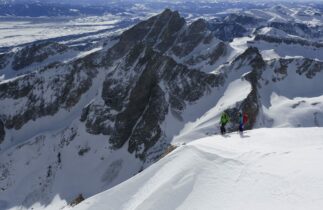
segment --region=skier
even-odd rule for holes
[[[245,124],[248,122],[248,115],[246,113],[242,114],[242,112],[239,112],[239,131],[242,133],[244,129]]]
[[[221,126],[220,128],[221,130],[221,134],[224,135],[226,131],[225,126],[229,121],[230,119],[226,112],[223,112],[221,116],[220,122]]]

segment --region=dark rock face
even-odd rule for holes
[[[230,41],[237,37],[242,37],[247,31],[243,26],[234,21],[232,22],[223,22],[213,23],[209,24],[209,28],[213,31],[214,36],[221,40],[226,41]]]
[[[203,41],[206,37],[207,28],[207,24],[205,20],[201,19],[199,19],[191,24],[187,29],[188,30],[184,32],[180,35],[178,40],[172,50],[176,56],[181,57],[182,57],[188,54],[193,51],[194,48]]]
[[[310,46],[318,48],[322,48],[323,46],[323,44],[318,42],[314,42],[303,39],[291,38],[287,38],[277,37],[265,35],[258,34],[255,38],[256,41],[261,41],[261,40],[272,43],[285,44],[298,44],[304,46]]]
[[[209,88],[222,85],[224,81],[224,77],[204,73],[197,70],[188,69],[186,66],[176,63],[172,58],[164,55],[148,45],[143,49],[141,43],[132,48],[116,68],[108,74],[103,84],[102,93],[103,104],[95,102],[84,108],[81,120],[84,121],[88,132],[95,134],[103,134],[110,135],[110,143],[115,148],[119,148],[129,141],[128,149],[130,153],[134,152],[139,157],[144,159],[147,151],[164,135],[160,125],[164,120],[167,113],[172,109],[180,113],[185,107],[185,102],[192,102],[202,97]]]
[[[177,12],[173,12],[167,9],[162,13],[138,24],[122,34],[118,43],[114,47],[110,49],[106,56],[105,61],[106,62],[117,59],[122,57],[130,51],[128,64],[131,64],[130,60],[135,60],[143,50],[144,47],[150,47],[156,51],[170,55],[173,54],[180,59],[185,57],[184,63],[191,65],[195,65],[209,59],[208,63],[212,65],[222,56],[226,56],[226,51],[228,47],[224,42],[221,42],[213,51],[206,55],[189,55],[199,46],[210,44],[215,38],[215,34],[208,28],[208,24],[204,19],[199,19],[189,25],[187,25],[185,21]]]
[[[120,42],[110,51],[111,56],[114,58],[120,57],[129,51],[137,44],[141,42],[148,46],[153,48],[162,53],[163,53],[170,49],[177,57],[182,57],[188,54],[199,44],[206,38],[207,24],[205,20],[200,19],[187,26],[185,20],[181,18],[178,12],[173,12],[168,9],[166,9],[163,13],[140,23],[122,34],[120,38]]]
[[[246,126],[245,128],[248,129],[252,129],[254,125],[256,122],[259,111],[261,107],[261,103],[259,100],[259,94],[258,89],[259,85],[259,81],[262,75],[262,74],[266,67],[266,64],[259,52],[260,51],[253,49],[255,48],[251,48],[250,51],[246,51],[249,52],[255,53],[254,59],[250,63],[253,69],[252,70],[249,74],[245,75],[245,79],[249,81],[251,85],[252,89],[246,99],[242,102],[241,106],[241,110],[249,116],[249,122]]]
[[[7,54],[0,54],[0,70],[6,67],[9,63],[9,57],[11,57]]]
[[[250,66],[254,69],[262,68],[265,64],[265,63],[259,51],[256,47],[249,47],[246,51],[238,56],[233,63],[233,66],[238,69],[242,67],[243,66]]]
[[[61,108],[69,109],[75,105],[79,100],[82,94],[86,92],[92,86],[92,79],[96,74],[96,72],[85,68],[80,64],[75,63],[64,67],[59,65],[42,71],[38,73],[29,74],[25,76],[12,81],[0,85],[0,100],[11,99],[23,101],[24,97],[26,100],[26,105],[17,110],[16,115],[7,115],[5,112],[0,115],[7,129],[11,129],[12,128],[19,129],[30,120],[35,120],[40,117],[49,115],[53,115]],[[47,77],[46,74],[50,71],[55,71],[55,69],[61,69],[61,74],[57,74],[52,77]]]
[[[279,64],[279,68],[275,68],[274,71],[277,74],[278,73],[282,75],[286,75],[287,77],[287,72],[288,66],[291,62],[291,60],[279,59],[279,61],[278,61],[280,65]]]
[[[114,47],[110,52],[111,56],[113,59],[122,57],[124,55],[138,43],[143,42],[150,46],[154,46],[161,51],[164,52],[170,47],[171,47],[177,37],[178,33],[185,24],[184,18],[181,18],[178,12],[173,12],[167,8],[164,12],[145,21],[141,22],[130,29],[126,31],[121,35],[120,40]]]
[[[44,42],[46,43],[33,44],[30,46],[25,47],[20,50],[15,54],[14,59],[12,63],[12,68],[15,70],[19,70],[36,62],[41,62],[48,58],[49,56],[62,53],[67,50],[67,46],[56,43],[50,43]]]
[[[296,72],[301,75],[305,74],[306,77],[310,79],[314,78],[316,75],[318,73],[323,71],[323,62],[310,59],[303,59],[296,62],[299,64],[297,68]]]
[[[238,114],[240,111],[247,114],[250,121],[245,125],[245,129],[252,129],[256,122],[259,111],[261,107],[261,103],[259,99],[259,81],[267,65],[263,59],[257,48],[250,47],[243,53],[234,60],[232,66],[235,71],[239,71],[240,68],[246,66],[246,65],[252,67],[252,70],[247,74],[243,77],[251,84],[251,91],[248,95],[246,99],[245,99],[239,103],[234,107],[226,110],[232,122],[238,122]],[[232,124],[232,126],[228,128],[230,132],[231,131],[237,131],[236,124]]]
[[[272,67],[275,74],[280,76],[273,77],[272,79],[274,82],[279,81],[285,79],[288,75],[288,67],[291,65],[295,65],[294,70],[300,75],[304,75],[309,79],[311,79],[315,77],[317,73],[322,72],[323,66],[323,62],[305,58],[297,58],[285,59],[281,58],[274,62],[271,66]]]
[[[163,132],[160,127],[160,123],[163,122],[168,111],[168,106],[165,98],[165,94],[159,86],[155,86],[151,91],[150,97],[146,107],[143,111],[138,122],[135,126],[135,128],[131,134],[129,140],[129,144],[128,151],[132,153],[135,151],[138,156],[143,159],[148,149],[155,145],[162,136]]]
[[[227,46],[222,42],[221,41],[218,45],[213,51],[210,56],[210,64],[213,65],[221,56],[225,56],[227,53]]]
[[[224,18],[224,22],[231,23],[236,23],[242,25],[255,25],[260,22],[265,20],[263,20],[259,18],[255,18],[255,17],[242,14],[230,14]]]
[[[258,67],[244,77],[251,83],[252,89],[252,90],[244,101],[242,102],[241,106],[241,110],[248,115],[249,121],[245,126],[245,129],[251,129],[255,126],[254,125],[256,122],[259,111],[261,107],[261,105],[259,102],[258,85],[258,81],[261,75],[262,68],[258,69]]]
[[[192,66],[196,65],[205,61],[209,65],[214,65],[220,58],[225,56],[227,55],[228,47],[224,42],[219,42],[210,53],[194,56],[194,55],[189,58],[190,59],[185,60],[185,64],[188,65],[192,65]]]
[[[86,129],[87,127],[87,132],[93,134],[97,135],[100,134],[108,135],[112,133],[113,129],[108,123],[110,122],[111,123],[115,121],[115,115],[109,112],[112,110],[102,105],[92,104],[87,105],[82,111],[81,119],[80,120],[85,123]],[[91,117],[90,118],[89,114],[93,114],[96,116]]]
[[[184,26],[186,21],[182,18],[181,18],[178,12],[174,12],[169,15],[170,17],[165,19],[168,19],[163,28],[161,28],[160,35],[158,35],[158,30],[155,30],[151,32],[156,35],[158,36],[157,40],[155,37],[156,42],[160,41],[161,42],[157,44],[156,48],[161,52],[166,52],[175,42],[176,38],[177,38],[180,31]],[[147,36],[148,40],[151,41],[151,38],[155,36]],[[167,10],[163,13],[168,12],[166,13],[170,12]]]
[[[19,80],[19,79],[11,81],[11,82],[1,84],[0,87],[0,98],[6,98],[19,99],[19,98],[27,96],[28,94],[32,89],[32,84],[35,82],[33,73],[29,75],[26,75],[24,79]]]
[[[319,27],[320,26],[310,27],[307,25],[302,23],[286,22],[271,22],[267,25],[270,27],[276,28],[285,32],[289,34],[298,36],[306,38],[306,37],[311,38],[318,38],[322,36],[322,32]]]
[[[157,80],[156,75],[151,68],[146,68],[142,73],[136,83],[130,94],[129,98],[129,102],[127,106],[124,111],[117,115],[116,120],[115,129],[115,133],[110,141],[114,146],[118,148],[122,146],[128,139],[132,133],[133,128],[144,114],[145,111],[148,106],[151,99],[157,93],[153,93],[158,89],[157,84]]]
[[[118,43],[108,51],[102,61],[107,66],[111,66],[114,60],[119,60],[115,68],[108,71],[102,88],[102,98],[104,103],[95,101],[83,109],[81,119],[85,124],[88,132],[94,134],[102,134],[109,135],[111,145],[115,148],[119,148],[128,142],[128,152],[135,152],[136,156],[144,159],[148,150],[164,135],[160,125],[164,120],[167,113],[171,110],[179,114],[185,109],[186,103],[195,101],[202,97],[211,87],[224,85],[224,75],[207,74],[197,70],[190,69],[186,66],[178,63],[168,56],[167,52],[173,52],[176,56],[181,57],[190,54],[199,44],[210,42],[213,38],[208,30],[206,21],[199,19],[187,27],[183,18],[176,12],[166,10],[159,15],[140,23],[122,34]],[[226,45],[221,41],[210,55],[200,60],[210,59],[210,64],[214,62],[226,53]]]
[[[163,79],[168,87],[169,92],[170,92],[172,97],[190,102],[196,101],[198,99],[207,91],[208,91],[209,87],[217,87],[223,85],[224,81],[224,75],[218,75],[208,74],[201,72],[197,70],[191,70],[186,67],[182,65],[178,65],[174,67],[171,67],[176,63],[172,60],[169,60],[168,66],[167,66],[166,70],[163,75]]]
[[[218,19],[212,20],[208,22],[208,28],[213,32],[214,36],[223,41],[231,41],[235,38],[240,37],[244,37],[251,27],[253,28],[264,21],[263,19],[257,18],[250,16],[242,14],[229,14],[229,15],[219,20]]]

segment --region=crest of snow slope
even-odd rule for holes
[[[198,209],[238,210],[243,209],[254,210],[258,209],[269,210],[273,209],[280,210],[302,210],[307,209],[318,210],[323,208],[323,182],[322,178],[323,172],[321,161],[323,157],[323,128],[276,128],[274,129],[261,129],[249,131],[243,136],[233,133],[226,136],[213,136],[200,139],[180,147],[169,155],[138,175],[119,185],[107,191],[97,195],[85,201],[75,208],[75,210],[98,210],[102,209],[109,210],[131,210]]]

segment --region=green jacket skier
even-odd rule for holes
[[[220,119],[221,128],[220,126],[221,132],[222,136],[226,131],[225,126],[230,120],[230,119],[227,113],[225,112],[223,112]]]

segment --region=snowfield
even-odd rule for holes
[[[133,17],[128,15],[117,15],[107,14],[102,16],[71,17],[62,17],[58,18],[44,17],[35,18],[27,17],[22,18],[16,17],[0,17],[0,48],[9,48],[43,40],[50,40],[61,41],[65,43],[73,41],[81,41],[86,42],[94,38],[102,39],[115,34],[119,34],[120,30],[124,30],[137,22],[141,19],[145,19],[152,14],[139,14]]]
[[[322,165],[323,153],[323,128],[265,128],[248,131],[242,136],[236,133],[231,133],[225,136],[216,135],[199,139],[190,143],[181,145],[173,152],[138,175],[111,189],[86,200],[72,209],[79,210],[157,210],[173,209],[182,210],[209,210],[213,209],[222,210],[239,210],[243,209],[254,210],[302,210],[306,209],[319,210],[323,209],[323,169]]]

